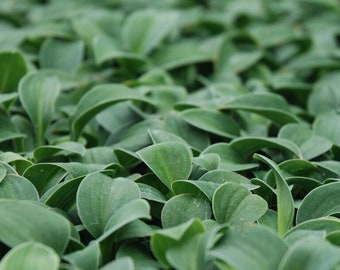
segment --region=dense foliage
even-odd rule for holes
[[[340,269],[340,6],[339,0],[117,0],[52,0],[48,1],[22,0],[0,0],[0,240],[1,270],[82,270],[169,269],[192,270],[331,270]]]

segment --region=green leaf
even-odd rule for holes
[[[192,219],[188,221],[177,226],[157,231],[151,238],[151,247],[152,251],[156,258],[166,266],[170,266],[169,262],[167,258],[166,253],[172,248],[176,247],[180,243],[185,241],[195,236],[204,232],[204,228],[202,224],[198,219]]]
[[[225,110],[243,110],[259,114],[271,120],[276,124],[280,126],[290,123],[299,121],[297,117],[292,113],[289,105],[284,98],[279,95],[275,94],[265,93],[249,94],[237,97],[229,101],[224,102],[219,108]]]
[[[20,53],[16,52],[1,52],[0,55],[0,93],[16,92],[17,90],[20,79],[27,73],[27,69],[25,61],[23,57]]]
[[[2,199],[7,198],[5,199],[27,200],[38,201],[39,198],[38,193],[33,184],[29,181],[23,177],[15,175],[7,174],[0,182],[0,198]],[[6,170],[3,166],[1,166],[3,169]]]
[[[203,181],[197,180],[189,181],[191,180],[178,180],[174,182],[173,181],[172,188],[173,192],[177,195],[182,194],[188,194],[200,196],[206,196],[206,198],[210,201],[212,200],[213,194],[215,191],[220,185],[220,184],[212,182]]]
[[[201,153],[204,154],[209,154],[211,153],[218,154],[220,158],[219,170],[234,171],[240,171],[250,169],[257,167],[257,165],[253,163],[247,163],[246,159],[239,154],[230,144],[222,143],[215,143],[217,144],[213,144],[207,148]]]
[[[144,200],[140,199],[135,199],[125,204],[114,213],[107,222],[104,230],[105,232],[97,240],[102,241],[106,239],[116,231],[126,225],[134,221],[142,218],[145,219],[151,219],[149,212],[150,212],[150,207],[148,203]]]
[[[217,243],[218,244],[209,251],[210,255],[226,263],[230,267],[225,269],[251,270],[270,270],[277,269],[282,257],[286,251],[287,247],[283,240],[271,231],[262,227],[255,226],[244,232],[239,232],[236,230],[231,230]],[[268,254],[270,254],[270,259],[268,258]]]
[[[54,39],[46,39],[43,43],[40,49],[39,57],[39,61],[41,68],[61,69],[69,73],[74,72],[80,65],[83,57],[84,49],[84,45],[82,41],[69,41]]]
[[[311,219],[298,224],[288,231],[285,237],[286,237],[292,233],[302,230],[325,231],[328,233],[335,231],[340,230],[340,222],[338,218],[330,217],[323,217],[321,218]]]
[[[177,142],[165,142],[149,146],[137,152],[138,155],[141,159],[159,178],[170,190],[171,188],[171,183],[176,180],[183,179],[188,179],[192,168],[191,159],[191,154],[188,149],[183,143]]]
[[[45,133],[47,128],[54,116],[55,108],[55,103],[60,91],[60,85],[58,79],[55,77],[47,77],[40,73],[34,73],[26,76],[20,81],[19,88],[19,96],[21,104],[22,104],[35,128],[37,145],[42,145],[45,140]]]
[[[6,167],[0,163],[0,185],[1,183],[4,179],[6,177],[7,171]]]
[[[243,156],[246,157],[255,152],[261,150],[265,148],[270,148],[284,150],[289,152],[293,154],[299,158],[303,158],[300,150],[295,143],[291,141],[286,139],[276,138],[266,137],[268,138],[256,137],[244,137],[242,138],[237,138],[233,140],[230,144],[230,146]]]
[[[122,60],[120,59],[128,60],[133,62],[135,66],[139,67],[146,63],[146,59],[141,55],[137,53],[124,51],[114,39],[109,37],[105,35],[97,35],[93,38],[92,42],[95,60],[96,64],[100,65],[110,60]]]
[[[74,142],[63,142],[56,145],[41,146],[36,148],[34,151],[33,155],[35,160],[41,162],[41,160],[50,158],[56,155],[77,155],[84,156],[86,151],[85,147],[81,144]]]
[[[2,216],[2,220],[0,224],[0,241],[11,247],[13,247],[24,242],[31,241],[36,241],[46,245],[54,249],[59,254],[63,253],[69,241],[70,233],[70,223],[66,218],[55,212],[35,203],[32,203],[28,201],[6,200],[2,199],[0,202],[0,215]]]
[[[148,54],[164,40],[173,30],[176,25],[178,17],[176,12],[172,11],[140,10],[133,13],[129,15],[123,26],[122,31],[122,37],[124,45],[131,51],[145,55]]]
[[[335,111],[339,108],[340,102],[340,96],[337,90],[337,86],[339,85],[340,81],[340,72],[334,72],[328,74],[324,76],[315,84],[311,93],[308,98],[308,112],[316,116],[328,112]]]
[[[340,191],[340,183],[332,183],[321,186],[316,188],[306,195],[302,202],[298,210],[296,219],[297,223],[300,223],[307,220],[326,216],[338,213],[340,213],[340,206],[339,208],[340,200],[338,194]]]
[[[82,130],[89,120],[93,118],[97,114],[112,105],[119,102],[129,100],[133,100],[145,102],[150,103],[147,99],[143,98],[138,92],[134,91],[123,85],[117,84],[105,84],[96,86],[84,95],[82,97],[77,105],[76,110],[71,118],[71,127],[72,135],[74,140],[78,139],[79,136]]]
[[[314,158],[330,150],[332,146],[332,142],[327,139],[320,136],[316,135],[310,130],[308,126],[301,124],[296,123],[292,123],[286,125],[281,128],[278,137],[287,139],[295,143],[300,148],[303,159],[309,160]]]
[[[198,128],[214,134],[228,138],[234,138],[239,135],[240,129],[235,120],[234,120],[226,114],[218,111],[196,108],[195,109],[191,109],[183,111],[181,115],[185,121],[194,126]]]
[[[340,146],[340,140],[338,136],[337,136],[340,131],[340,115],[336,112],[331,112],[323,114],[322,114],[316,117],[313,127],[315,134],[316,134],[329,140],[334,144],[338,146]]]
[[[15,126],[6,112],[4,112],[0,107],[0,142],[1,142],[14,139],[19,138],[25,137],[25,135],[19,132],[19,131],[16,126]]]
[[[53,270],[58,270],[59,268],[60,259],[54,250],[40,243],[34,242],[26,242],[17,246],[9,251],[3,258],[0,264],[0,270],[10,270],[14,269],[29,270],[44,270],[48,269]]]
[[[340,248],[332,245],[325,240],[314,236],[310,236],[297,242],[290,247],[287,252],[282,259],[282,261],[277,269],[282,270],[332,270],[339,263],[340,259]]]
[[[254,158],[259,160],[265,163],[272,168],[275,178],[277,194],[277,202],[278,224],[278,234],[282,236],[289,230],[293,223],[294,215],[294,203],[292,195],[288,186],[282,173],[276,164],[271,160],[264,156],[258,154],[254,154]]]
[[[119,178],[113,179],[101,173],[94,173],[86,176],[81,183],[78,189],[77,196],[77,207],[79,216],[85,227],[94,237],[98,237],[103,234],[110,219],[123,206],[133,200],[140,198],[140,192],[137,185],[128,179]]]
[[[226,183],[217,188],[213,196],[212,202],[213,210],[214,215],[216,220],[220,223],[226,223],[232,226],[239,227],[246,225],[255,221],[263,215],[267,211],[268,207],[267,202],[259,196],[251,194],[248,189],[241,185],[236,183]]]
[[[63,259],[82,270],[89,270],[96,269],[99,267],[101,259],[101,253],[99,244],[97,241],[93,241],[88,244],[84,249],[73,252],[63,256]]]
[[[163,47],[154,54],[152,58],[153,62],[156,67],[160,67],[166,70],[169,70],[193,64],[212,61],[213,56],[211,52],[205,48],[202,47],[197,41],[193,40],[186,40],[167,45]]]
[[[100,270],[132,270],[136,269],[134,266],[134,262],[131,258],[127,257],[123,257],[118,259],[117,259],[107,264],[100,268]]]
[[[211,209],[210,202],[204,197],[200,196],[196,196],[188,194],[181,194],[171,198],[171,199],[166,202],[162,210],[161,217],[162,224],[163,228],[166,228],[175,226],[185,222],[193,218],[198,218],[202,220],[210,219],[211,215]]]

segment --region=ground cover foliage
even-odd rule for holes
[[[1,270],[26,269],[113,270],[117,269],[244,270],[313,270],[340,269],[340,88],[340,5],[338,0],[212,0],[208,1],[178,0],[155,1],[143,0],[70,1],[66,0],[36,1],[1,0],[0,6],[0,238]]]

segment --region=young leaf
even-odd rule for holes
[[[166,142],[149,146],[137,152],[137,154],[141,159],[159,178],[170,190],[173,181],[181,179],[188,179],[192,168],[191,159],[191,154],[188,149],[187,146],[182,143],[178,142]]]
[[[293,223],[294,215],[294,203],[292,195],[283,175],[277,165],[271,160],[264,156],[258,154],[254,154],[254,158],[259,160],[265,163],[270,166],[274,173],[275,177],[276,186],[277,192],[277,202],[278,224],[278,234],[282,236],[289,230]]]
[[[41,73],[34,73],[26,76],[20,81],[19,88],[19,98],[21,103],[25,109],[29,117],[35,128],[37,145],[42,145],[45,140],[45,133],[47,128],[51,121],[54,116],[55,107],[55,103],[60,91],[60,83],[56,77],[47,77]]]
[[[51,248],[40,243],[34,242],[25,242],[17,246],[9,251],[3,258],[0,264],[0,270],[11,270],[15,269],[28,270],[44,270],[48,269],[53,270],[58,270],[59,268],[60,259],[57,253]]]
[[[300,223],[307,220],[326,216],[338,213],[340,213],[340,199],[338,195],[340,191],[340,183],[336,182],[337,183],[332,183],[321,186],[316,188],[306,195],[301,204],[298,210],[297,215],[296,222]]]
[[[251,194],[248,189],[241,185],[236,183],[226,183],[217,188],[213,196],[212,202],[213,210],[214,215],[216,220],[220,223],[226,223],[233,226],[241,227],[255,221],[263,215],[267,211],[268,207],[267,202],[259,196]]]

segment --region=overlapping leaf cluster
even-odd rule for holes
[[[103,0],[99,1],[73,0],[27,1],[1,0],[0,5],[0,236],[1,270],[25,269],[102,270],[116,269],[245,270],[313,270],[340,269],[340,90],[340,5],[338,0],[205,0],[201,1],[185,0]]]

